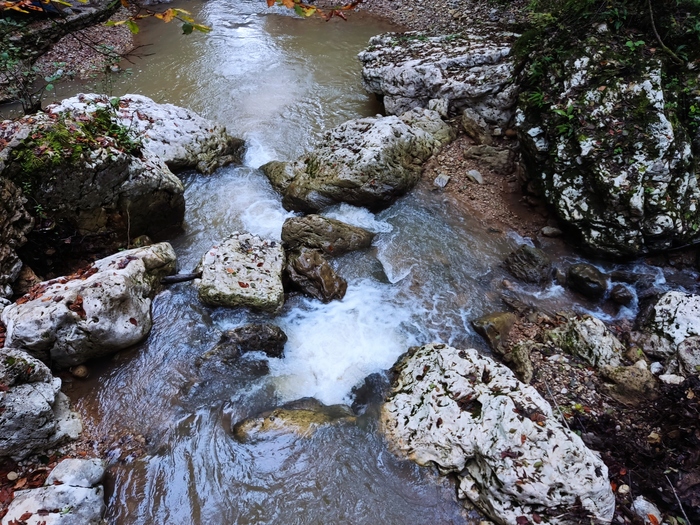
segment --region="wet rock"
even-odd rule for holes
[[[690,336],[678,345],[678,360],[681,371],[687,375],[700,375],[700,337],[696,336]]]
[[[607,290],[608,282],[607,277],[599,270],[595,266],[585,263],[580,263],[571,266],[567,273],[567,282],[569,287],[573,290],[592,300],[597,301],[603,298]]]
[[[19,460],[70,439],[77,439],[82,427],[79,416],[70,410],[68,398],[60,391],[61,380],[53,377],[48,367],[25,352],[10,348],[1,348],[0,353],[0,385],[4,386],[0,394],[0,458],[9,458]]]
[[[292,217],[285,220],[282,229],[282,240],[291,251],[302,246],[323,251],[324,254],[334,256],[341,255],[348,252],[370,247],[375,234],[359,227],[350,225],[338,220],[323,217],[319,215],[309,215],[302,217]]]
[[[254,351],[264,352],[268,357],[277,358],[283,357],[284,351],[284,346],[287,341],[287,337],[280,327],[269,324],[250,324],[231,330],[225,331],[215,349],[207,353],[228,360],[233,359],[243,353]]]
[[[510,159],[511,153],[507,148],[503,148],[486,145],[479,145],[466,148],[464,152],[464,158],[474,160],[478,162],[480,166],[483,166],[496,172],[504,174],[512,171],[513,164]]]
[[[676,291],[672,291],[663,295],[654,306],[649,321],[649,329],[657,334],[662,336],[669,340],[673,345],[678,345],[689,336],[700,336],[700,296]]]
[[[314,399],[306,398],[237,423],[232,429],[234,437],[241,442],[251,442],[274,438],[281,435],[291,435],[304,438],[310,437],[321,427],[342,422],[354,422],[355,418],[350,408],[344,405],[336,405],[326,406]]]
[[[321,301],[327,303],[335,299],[340,300],[344,297],[347,289],[347,281],[338,275],[330,264],[319,251],[306,248],[300,250],[290,253],[285,270],[287,278],[293,287],[299,289],[304,293]]]
[[[467,108],[473,109],[473,119],[480,125],[479,117],[489,124],[506,127],[512,115],[518,90],[511,82],[513,70],[509,44],[501,42],[508,37],[494,32],[489,39],[464,32],[458,35],[432,37],[415,32],[401,33],[388,33],[371,38],[367,49],[357,56],[363,65],[362,76],[365,89],[382,97],[387,114],[399,114],[414,108],[425,108],[431,99],[442,99],[447,101],[449,114],[456,114]]]
[[[413,188],[420,178],[420,167],[440,146],[452,140],[454,133],[450,127],[442,121],[437,113],[427,110],[417,110],[398,117],[373,117],[351,120],[328,132],[314,150],[289,163],[271,162],[261,167],[276,190],[283,194],[283,205],[288,209],[306,212],[316,212],[333,204],[344,202],[376,210],[386,207],[397,198]]]
[[[598,519],[608,522],[613,516],[615,501],[607,477],[607,468],[598,455],[588,449],[577,435],[564,428],[553,414],[550,406],[535,389],[518,381],[510,370],[473,350],[458,350],[438,343],[413,349],[395,365],[397,376],[387,402],[382,406],[381,428],[395,451],[403,453],[420,465],[436,465],[441,472],[456,474],[459,484],[459,497],[468,499],[491,519],[502,524],[516,523],[519,517],[550,512],[565,513],[577,500]]]
[[[528,245],[522,245],[508,256],[504,262],[506,269],[515,277],[525,282],[536,284],[543,284],[549,282],[551,279],[553,268],[549,257],[541,250]]]
[[[513,313],[507,312],[497,312],[474,319],[471,323],[477,333],[486,339],[491,349],[494,350],[505,345],[510,331],[516,321],[516,317]]]
[[[160,243],[147,247],[124,251],[97,261],[91,266],[71,275],[40,283],[27,294],[4,310],[1,317],[7,328],[6,345],[20,348],[41,359],[62,367],[78,365],[90,359],[107,355],[137,343],[149,333],[152,323],[150,307],[161,278],[174,272],[176,261],[175,253],[169,243]]]
[[[99,460],[67,459],[59,463],[46,480],[45,486],[27,490],[15,491],[14,498],[1,525],[9,525],[15,523],[58,525],[102,525],[106,506],[104,502],[104,489],[101,483],[104,473],[104,464]]]
[[[628,287],[624,285],[620,284],[616,284],[611,287],[610,297],[614,302],[623,306],[627,306],[631,305],[635,298],[633,291]]]
[[[25,207],[27,200],[19,189],[11,182],[5,178],[0,177],[0,297],[8,298],[12,296],[12,290],[11,285],[17,278],[22,268],[22,263],[15,250],[27,242],[26,235],[32,230],[34,223],[33,219]]]
[[[613,383],[609,388],[609,393],[616,399],[625,404],[637,404],[647,399],[656,397],[657,384],[654,376],[643,361],[639,361],[635,365],[629,366],[606,366],[601,369],[601,374],[603,378]]]
[[[621,355],[624,350],[624,346],[605,326],[601,320],[591,316],[585,315],[583,316],[572,316],[561,326],[546,332],[544,337],[555,346],[565,352],[583,358],[594,366],[599,367],[610,365],[617,366],[620,362]]]
[[[284,303],[284,292],[282,282],[282,272],[285,262],[285,255],[281,244],[274,241],[264,240],[257,236],[249,233],[235,232],[221,243],[212,247],[204,256],[197,268],[202,272],[202,277],[194,281],[201,301],[208,305],[233,307],[244,306],[272,312],[279,310]]]

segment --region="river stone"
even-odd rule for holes
[[[32,229],[34,224],[33,219],[25,208],[27,200],[19,189],[10,181],[5,178],[0,177],[0,297],[9,298],[13,293],[10,285],[16,280],[22,268],[22,262],[15,251],[27,242],[26,236]]]
[[[284,304],[284,292],[282,282],[282,272],[285,262],[285,253],[280,243],[263,239],[256,235],[244,232],[235,232],[218,245],[213,246],[203,257],[197,268],[202,272],[202,278],[194,280],[201,301],[209,305],[234,307],[245,306],[272,312],[278,311]]]
[[[477,333],[486,339],[491,349],[495,350],[506,344],[508,335],[516,320],[516,316],[512,313],[508,312],[497,312],[485,315],[470,322]]]
[[[676,291],[664,293],[652,309],[648,327],[654,332],[664,337],[674,345],[678,345],[687,338],[693,336],[700,336],[700,296]]]
[[[573,290],[592,300],[597,301],[603,298],[607,290],[608,280],[604,274],[594,266],[586,263],[581,263],[570,266],[567,273],[567,284]]]
[[[562,325],[545,333],[545,339],[564,352],[583,358],[593,366],[600,367],[609,365],[616,366],[620,364],[621,356],[625,349],[624,345],[607,329],[603,322],[592,316],[585,315],[581,316],[572,316]]]
[[[291,252],[288,256],[287,264],[285,270],[287,278],[294,288],[298,288],[303,292],[325,303],[329,302],[335,299],[340,300],[344,297],[347,289],[347,281],[338,275],[330,264],[319,251],[303,247],[300,251]]]
[[[157,162],[163,162],[173,171],[181,171],[187,169],[195,169],[204,174],[210,174],[219,167],[235,162],[241,162],[244,151],[244,141],[227,134],[226,128],[212,121],[205,119],[188,109],[169,104],[157,103],[143,95],[131,94],[110,98],[104,95],[92,94],[83,94],[63,100],[60,104],[48,106],[47,111],[53,114],[69,113],[76,115],[89,114],[99,107],[114,106],[116,122],[129,129],[130,135],[143,141],[143,155]]]
[[[1,348],[0,353],[0,383],[3,387],[0,392],[0,458],[23,459],[31,454],[39,452],[56,445],[68,439],[77,439],[82,427],[78,414],[70,411],[68,398],[60,390],[62,380],[53,377],[47,366],[23,351],[11,348]]]
[[[41,283],[2,312],[2,320],[7,328],[6,345],[20,348],[45,361],[61,367],[75,366],[93,358],[105,356],[133,345],[145,338],[151,327],[151,302],[161,278],[175,272],[176,256],[169,243],[160,243],[150,246],[121,252],[97,261],[93,265],[74,274]]]
[[[700,375],[700,337],[696,336],[692,336],[687,338],[678,345],[678,360],[681,371],[686,375]]]
[[[100,484],[104,476],[105,469],[102,461],[97,459],[66,459],[57,465],[47,479],[44,487],[15,492],[15,498],[9,507],[8,512],[1,525],[11,525],[15,523],[24,523],[28,525],[104,525],[103,517],[107,507],[104,502],[104,489]],[[28,513],[32,515],[22,519]]]
[[[405,454],[419,465],[436,465],[441,472],[455,474],[459,483],[459,497],[468,499],[491,519],[502,525],[517,523],[524,516],[530,520],[535,512],[542,517],[564,515],[578,501],[597,519],[608,522],[613,518],[615,499],[608,480],[607,468],[598,455],[587,448],[579,437],[558,422],[550,406],[535,389],[518,381],[510,370],[472,349],[460,350],[441,344],[430,344],[412,350],[394,366],[397,376],[390,394],[381,411],[381,428],[395,451]],[[550,523],[573,523],[565,518],[549,518]]]
[[[494,33],[488,38],[464,32],[458,35],[432,37],[417,32],[389,33],[372,37],[367,48],[357,56],[363,65],[362,73],[363,84],[368,91],[382,97],[387,114],[399,115],[411,109],[427,107],[431,99],[446,100],[449,114],[457,114],[467,108],[472,109],[475,115],[492,125],[506,127],[512,116],[518,89],[512,82],[513,68],[510,45],[506,42],[508,35]]]
[[[285,220],[282,229],[282,240],[291,251],[302,246],[323,251],[325,255],[335,256],[349,252],[370,247],[375,234],[359,227],[347,224],[338,220],[323,217],[319,215],[309,215],[302,217],[292,217]]]
[[[632,290],[627,286],[618,283],[612,286],[610,294],[610,298],[615,302],[623,306],[627,306],[631,305],[634,300],[635,296]]]
[[[608,389],[611,395],[617,400],[625,404],[637,404],[645,400],[656,396],[657,382],[653,375],[647,366],[645,361],[640,361],[631,366],[605,366],[601,368],[601,376],[606,380],[613,383]]]
[[[207,353],[205,357],[216,355],[227,361],[237,357],[241,354],[252,351],[264,352],[268,357],[277,358],[283,357],[285,344],[287,340],[286,334],[277,326],[270,324],[249,324],[232,330],[228,330],[223,333],[218,344],[212,351]]]
[[[507,270],[515,277],[525,282],[536,284],[544,284],[551,280],[553,269],[551,261],[544,251],[529,245],[522,245],[505,259],[504,263]]]
[[[420,177],[421,165],[445,143],[455,137],[452,130],[434,111],[423,110],[396,117],[372,117],[350,120],[328,132],[316,148],[290,163],[271,162],[261,167],[275,189],[283,194],[283,204],[286,209],[312,213],[337,203],[342,202],[375,210],[383,208],[414,187]]]
[[[311,398],[305,398],[276,409],[242,421],[234,425],[232,431],[235,438],[242,442],[253,442],[277,437],[281,435],[291,435],[304,438],[310,437],[321,427],[342,422],[352,422],[356,420],[351,409],[345,405],[333,405],[327,406]]]

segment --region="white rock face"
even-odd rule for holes
[[[394,366],[398,373],[388,400],[382,407],[381,426],[392,447],[421,465],[435,464],[444,473],[455,473],[459,480],[459,493],[498,523],[512,525],[521,515],[533,522],[532,515],[537,512],[543,523],[566,523],[566,518],[558,518],[578,499],[597,519],[607,522],[613,517],[615,501],[608,479],[607,468],[597,454],[588,449],[577,435],[564,428],[553,415],[551,407],[533,388],[518,381],[508,368],[480,355],[474,349],[460,350],[440,344],[429,344],[413,351]]]
[[[174,272],[176,259],[174,251],[169,243],[160,243],[146,247],[121,252],[96,262],[88,269],[73,275],[41,283],[33,288],[31,292],[3,310],[2,319],[7,328],[6,346],[18,347],[43,360],[49,360],[59,366],[72,366],[96,357],[104,356],[137,343],[147,335],[152,325],[150,308],[152,298],[162,277]]]
[[[382,96],[387,113],[398,115],[413,108],[426,108],[436,99],[447,105],[447,111],[454,114],[466,108],[471,108],[487,123],[498,126],[505,126],[512,116],[518,89],[510,82],[513,72],[513,64],[510,56],[511,46],[505,42],[510,35],[497,35],[487,40],[480,36],[467,34],[455,37],[427,37],[415,31],[401,34],[390,33],[373,37],[367,49],[357,56],[363,64],[363,84],[368,91]]]
[[[6,387],[7,391],[0,391],[0,458],[11,458],[18,461],[31,454],[48,448],[68,439],[76,439],[83,428],[78,415],[70,411],[68,398],[60,392],[61,380],[53,377],[48,367],[26,353],[16,349],[4,348],[0,350],[0,383]]]
[[[693,336],[700,336],[700,296],[673,291],[663,295],[656,304],[650,319],[650,329],[665,337],[677,346],[687,338]]]
[[[606,327],[603,322],[592,316],[585,315],[581,317],[571,317],[566,324],[547,333],[547,338],[566,352],[581,357],[596,367],[611,366],[618,366],[620,362],[620,357],[625,347]]]
[[[678,344],[678,354],[677,354],[680,370],[686,375],[700,375],[700,337],[696,336],[686,338],[682,343]]]
[[[220,244],[213,247],[205,254],[198,267],[202,272],[202,277],[194,281],[198,289],[199,298],[206,304],[217,306],[227,306],[231,307],[246,306],[273,312],[281,308],[284,301],[284,292],[282,282],[282,272],[285,261],[285,253],[280,243],[263,239],[253,234],[236,232]]]
[[[372,209],[383,208],[414,187],[420,177],[420,166],[441,146],[454,138],[454,132],[433,110],[415,110],[396,117],[373,117],[351,120],[328,132],[318,147],[291,163],[272,162],[261,167],[274,187],[283,194],[284,208],[307,212],[316,212],[336,203],[343,202]]]
[[[245,142],[227,135],[225,127],[203,118],[188,109],[168,104],[160,104],[142,95],[129,94],[118,98],[118,102],[114,103],[117,122],[130,129],[132,137],[142,139],[144,156],[158,162],[165,163],[173,171],[192,168],[206,174],[211,173],[217,168],[235,161],[241,161]],[[54,114],[69,112],[79,114],[90,113],[101,107],[112,107],[109,96],[94,94],[81,94],[63,101],[59,104],[48,106],[47,111]]]
[[[29,525],[89,525],[104,525],[103,516],[106,509],[103,486],[99,484],[104,476],[104,466],[100,460],[67,459],[61,462],[48,477],[44,487],[14,492],[15,496],[1,525],[10,525],[26,513],[31,513],[29,517],[20,521]],[[53,482],[62,483],[54,486]]]

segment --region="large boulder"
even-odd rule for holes
[[[387,113],[398,115],[413,108],[428,108],[431,101],[438,100],[447,105],[447,111],[453,115],[466,108],[473,110],[474,118],[496,126],[505,126],[511,118],[517,97],[517,88],[512,82],[513,62],[510,56],[513,34],[493,34],[490,38],[466,33],[455,35],[434,37],[415,32],[402,33],[390,33],[376,36],[370,39],[368,48],[357,56],[363,64],[362,76],[365,89],[382,97]]]
[[[208,305],[233,307],[246,306],[270,312],[278,311],[284,304],[284,293],[282,281],[282,273],[285,262],[285,254],[281,243],[263,239],[253,234],[242,232],[236,232],[219,244],[212,247],[203,257],[198,267],[202,274],[201,278],[195,280],[200,300]]]
[[[675,101],[684,99],[683,82],[676,87],[665,81],[665,68],[658,57],[641,59],[602,25],[600,31],[586,40],[586,45],[568,43],[574,53],[562,53],[567,58],[548,62],[536,52],[523,74],[532,87],[521,96],[516,122],[528,175],[539,188],[545,200],[552,206],[559,218],[589,251],[605,256],[634,256],[689,242],[700,231],[700,217],[697,161],[693,155],[686,118]]]
[[[518,249],[508,255],[504,262],[506,269],[515,277],[525,282],[537,284],[545,284],[551,281],[554,270],[550,259],[544,251],[529,245],[521,245]]]
[[[327,255],[334,256],[341,255],[348,252],[369,247],[375,234],[359,227],[350,225],[338,220],[313,214],[301,217],[293,217],[286,219],[283,225],[281,235],[283,241],[289,249],[297,249],[303,246],[314,249],[318,249]]]
[[[43,360],[63,367],[76,365],[93,358],[107,355],[137,343],[147,336],[152,325],[151,312],[151,301],[159,285],[161,278],[175,271],[176,256],[169,243],[162,243],[118,253],[97,261],[91,266],[68,276],[40,283],[27,294],[3,310],[1,318],[7,329],[6,346],[18,347]]]
[[[292,252],[288,255],[287,264],[285,270],[285,275],[292,287],[325,303],[335,300],[342,300],[347,290],[347,281],[338,275],[330,264],[323,256],[320,251],[303,247],[299,250]]]
[[[545,340],[551,343],[560,350],[582,358],[594,366],[598,367],[619,365],[625,347],[607,328],[601,320],[588,315],[571,315],[562,325],[545,333]]]
[[[497,523],[509,525],[523,521],[561,524],[570,522],[565,516],[572,506],[579,502],[596,519],[609,522],[613,516],[616,501],[608,480],[607,468],[598,455],[587,448],[579,437],[559,423],[550,406],[535,389],[518,381],[510,370],[472,349],[460,350],[440,344],[430,344],[412,350],[394,366],[398,375],[388,398],[381,411],[381,426],[393,448],[421,465],[435,465],[444,473],[454,473],[459,481],[459,496],[469,500]]]
[[[27,525],[104,525],[103,518],[106,508],[102,483],[106,468],[100,459],[66,459],[57,465],[48,477],[43,487],[26,490],[16,491],[13,500],[8,509],[7,515],[2,519],[2,525],[12,525],[16,523],[23,523]]]
[[[272,184],[283,196],[283,206],[288,209],[312,213],[336,203],[343,202],[376,210],[385,207],[414,187],[420,177],[420,166],[444,144],[455,137],[450,127],[442,121],[436,111],[418,110],[398,117],[373,117],[351,120],[328,132],[314,150],[289,163],[274,161],[261,167]]]
[[[0,178],[0,297],[8,298],[12,295],[11,285],[18,276],[22,268],[22,262],[17,254],[16,249],[22,246],[26,241],[26,235],[31,231],[34,223],[33,219],[25,207],[27,200],[19,189],[10,181],[4,178]]]
[[[3,347],[0,351],[0,458],[23,459],[29,455],[56,445],[68,439],[76,439],[81,431],[82,426],[78,415],[70,410],[68,398],[60,391],[61,380],[53,377],[47,366],[21,350]]]
[[[687,338],[700,335],[700,296],[676,291],[670,291],[661,296],[654,306],[649,316],[648,327],[650,331],[670,341],[674,348]]]

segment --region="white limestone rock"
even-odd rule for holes
[[[570,354],[578,356],[584,359],[594,366],[598,367],[619,365],[624,346],[607,328],[601,320],[588,315],[570,317],[565,324],[555,329],[548,331],[546,335],[547,339],[560,349]]]
[[[194,281],[201,301],[208,305],[233,307],[246,306],[266,311],[277,311],[282,307],[284,300],[284,292],[282,282],[282,273],[285,262],[285,253],[280,243],[264,239],[249,233],[235,232],[221,243],[212,247],[203,257],[198,267],[202,272],[202,277]]]
[[[68,397],[60,392],[61,380],[53,377],[47,366],[23,351],[3,347],[0,351],[0,383],[4,388],[0,390],[0,458],[23,459],[29,455],[49,448],[65,440],[77,438],[83,428],[78,415],[70,410]]]
[[[455,473],[459,481],[459,496],[469,500],[497,523],[512,525],[523,515],[531,521],[536,512],[544,523],[568,523],[562,516],[577,500],[600,521],[609,522],[613,516],[615,501],[608,479],[607,468],[597,454],[588,449],[577,435],[566,429],[557,421],[550,406],[535,389],[518,381],[508,368],[480,355],[475,349],[459,350],[438,343],[412,349],[394,368],[398,374],[388,399],[381,410],[381,426],[393,449],[406,455],[420,465],[435,465],[444,473]]]
[[[466,33],[460,35],[429,37],[417,32],[401,33],[390,33],[376,36],[370,39],[367,49],[357,56],[363,65],[363,84],[367,90],[382,97],[387,113],[399,115],[411,109],[428,107],[433,99],[439,99],[450,114],[455,114],[466,108],[470,108],[487,123],[505,127],[512,116],[518,90],[511,80],[513,73],[513,63],[511,56],[510,34],[494,34],[488,39],[478,35]]]
[[[97,459],[66,459],[57,465],[47,479],[44,487],[15,492],[15,498],[9,507],[8,512],[0,524],[7,525],[20,522],[19,517],[30,513],[29,517],[20,521],[28,525],[104,525],[103,517],[106,510],[104,499],[104,490],[101,484],[105,469],[102,461]],[[58,481],[62,484],[53,484]]]
[[[671,291],[663,295],[657,302],[650,317],[649,326],[652,331],[666,338],[676,346],[683,342],[687,338],[693,336],[700,336],[700,296],[676,291]]]
[[[176,260],[174,251],[168,242],[121,252],[95,262],[90,268],[67,277],[63,277],[37,284],[31,292],[3,310],[1,317],[7,328],[6,345],[20,348],[41,359],[62,367],[77,365],[93,358],[108,355],[141,341],[149,333],[152,323],[150,307],[152,298],[162,277],[174,272]]]

